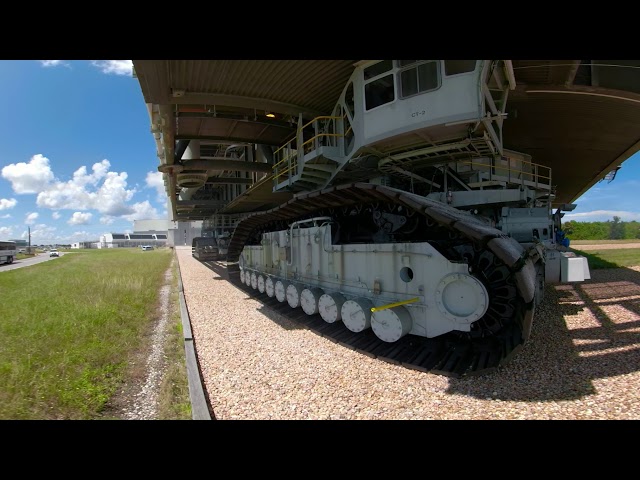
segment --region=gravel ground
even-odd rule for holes
[[[592,280],[580,284],[548,286],[543,303],[538,307],[530,340],[512,362],[500,370],[484,376],[456,379],[411,370],[370,358],[334,343],[294,323],[276,318],[258,301],[248,296],[191,256],[190,248],[176,248],[195,344],[204,380],[204,386],[217,419],[578,419],[640,419],[640,267],[592,271]]]

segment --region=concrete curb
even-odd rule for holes
[[[178,286],[181,318],[182,322],[185,347],[187,373],[193,420],[212,420],[212,418],[205,395],[198,365],[188,311],[185,300],[179,262],[175,250],[174,251],[178,273]]]

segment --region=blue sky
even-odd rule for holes
[[[561,221],[574,221],[587,222],[612,220],[614,216],[618,216],[623,221],[640,221],[640,152],[633,155],[622,164],[622,168],[618,171],[613,181],[609,182],[605,180],[598,182],[574,202],[578,206],[571,212],[567,212]]]
[[[131,61],[122,60],[72,61],[0,60],[0,202],[0,240],[26,238],[30,226],[32,244],[70,243],[76,241],[98,240],[100,235],[107,232],[131,232],[136,219],[167,218],[167,199],[161,175],[156,169],[159,164],[147,110],[138,81],[131,75]]]
[[[157,170],[159,164],[147,110],[138,81],[131,74],[131,60],[2,60],[0,64],[0,210],[0,240],[26,238],[30,227],[33,245],[98,240],[101,234],[109,232],[132,232],[134,219],[167,219],[167,199],[161,175]],[[575,202],[579,206],[562,220],[607,221],[618,215],[623,221],[640,220],[640,153],[625,162],[612,183],[599,182]]]

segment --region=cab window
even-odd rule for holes
[[[440,85],[439,66],[439,61],[431,60],[400,60],[397,65],[402,68],[399,73],[400,94],[400,98],[404,98],[421,93],[437,89]]]

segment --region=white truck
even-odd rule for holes
[[[8,264],[12,264],[17,254],[16,243],[11,241],[0,241],[0,264],[4,263]]]

